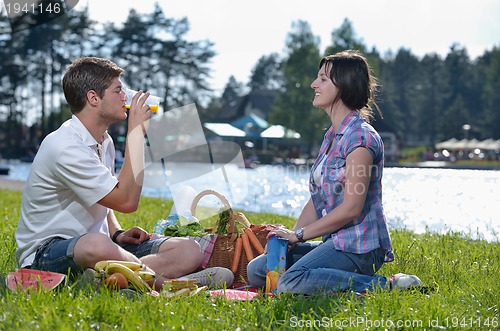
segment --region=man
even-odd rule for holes
[[[115,147],[106,129],[113,123],[127,119],[126,98],[120,78],[123,70],[109,60],[87,56],[77,60],[69,66],[62,80],[64,94],[73,114],[71,119],[45,138],[33,162],[23,194],[20,219],[16,233],[17,248],[16,257],[19,266],[55,272],[77,274],[88,268],[93,268],[96,262],[103,260],[117,260],[141,262],[156,273],[155,286],[159,290],[164,280],[183,276],[198,280],[198,284],[224,285],[229,286],[233,279],[232,273],[224,268],[212,268],[193,274],[201,265],[203,256],[198,243],[188,238],[166,238],[150,240],[147,232],[139,227],[122,230],[113,210],[128,214],[137,210],[142,188],[144,161],[144,137],[151,114],[149,106],[144,104],[149,94],[139,91],[132,99],[128,117],[128,132],[124,162],[118,177],[114,175]]]

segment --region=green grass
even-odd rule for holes
[[[429,147],[424,145],[420,145],[418,146],[406,147],[401,150],[401,156],[402,156],[399,162],[421,162],[423,159],[423,154]]]
[[[415,274],[435,290],[425,293],[410,291],[399,292],[379,290],[363,298],[352,294],[332,296],[322,295],[308,298],[300,296],[284,295],[273,298],[262,298],[251,301],[226,301],[218,299],[214,301],[204,296],[167,299],[159,297],[142,296],[127,298],[104,288],[95,289],[88,283],[78,280],[55,291],[34,293],[12,292],[0,282],[0,330],[196,330],[276,330],[341,328],[345,330],[414,330],[426,329],[463,330],[499,330],[500,266],[500,248],[498,243],[470,240],[459,234],[438,235],[429,233],[420,235],[401,230],[391,231],[397,261],[385,265],[378,273],[388,276],[398,272]],[[21,196],[19,192],[0,190],[0,206],[2,213],[0,232],[0,278],[4,278],[8,272],[15,269],[14,253],[15,249],[14,233],[18,218]],[[124,227],[139,224],[150,232],[157,220],[164,217],[170,209],[172,203],[159,199],[143,198],[138,212],[131,215],[118,215]],[[295,221],[291,218],[268,214],[251,214],[246,215],[254,223],[281,223],[290,227]]]

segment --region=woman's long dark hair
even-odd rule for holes
[[[353,50],[346,50],[335,54],[323,57],[320,62],[319,69],[325,64],[325,71],[329,72],[329,76],[335,86],[338,88],[339,92],[336,98],[332,103],[332,107],[338,100],[342,100],[345,105],[351,109],[359,111],[360,115],[369,121],[373,118],[373,113],[372,104],[376,109],[382,118],[382,114],[375,100],[376,93],[379,86],[376,79],[373,75],[370,67],[365,57],[359,51]]]

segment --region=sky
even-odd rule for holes
[[[321,53],[331,42],[331,32],[339,28],[346,17],[350,20],[356,34],[370,50],[374,46],[382,55],[389,51],[395,53],[401,48],[409,49],[413,54],[420,57],[426,54],[436,53],[444,57],[454,43],[466,48],[470,58],[474,59],[495,46],[500,46],[500,0],[317,0],[311,1],[287,0],[158,0],[166,17],[179,19],[186,17],[190,24],[190,30],[186,37],[189,41],[208,40],[214,42],[214,49],[217,54],[210,65],[212,72],[211,86],[220,95],[231,74],[244,85],[248,82],[252,69],[260,57],[275,52],[283,54],[287,34],[292,31],[292,23],[301,20],[308,22],[314,35],[320,38]],[[91,19],[103,22],[113,21],[118,24],[123,22],[132,7],[139,12],[151,13],[154,7],[155,0],[81,0],[76,8],[88,6]]]

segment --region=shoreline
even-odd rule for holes
[[[500,166],[495,164],[468,164],[452,163],[444,161],[423,161],[421,162],[403,162],[399,163],[395,162],[387,162],[384,167],[405,168],[415,168],[438,169],[448,169],[471,170],[500,170]]]
[[[0,177],[0,189],[6,189],[16,191],[22,191],[24,188],[25,182],[23,181],[6,179]]]

